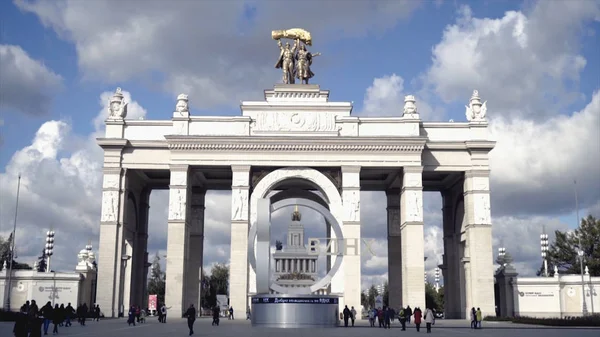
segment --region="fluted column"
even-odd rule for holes
[[[360,198],[360,166],[342,166],[342,198],[344,210],[342,231],[343,235],[346,240],[346,252],[341,270],[344,276],[344,304],[349,307],[361,308],[361,266],[360,251],[361,245]],[[355,245],[351,248],[347,245]]]
[[[386,191],[387,201],[387,225],[388,239],[388,273],[389,295],[389,305],[394,308],[397,309],[403,306],[402,299],[402,250],[400,218],[400,189],[391,189]]]
[[[248,278],[251,271],[248,262],[248,253],[249,209],[249,194],[250,172],[250,166],[232,166],[232,185],[231,212],[230,279],[230,305],[238,312],[245,312],[248,305],[247,301],[248,289]]]
[[[171,165],[171,171],[169,193],[168,226],[166,270],[166,284],[165,303],[167,307],[170,307],[169,312],[170,317],[176,318],[180,318],[186,307],[184,301],[186,298],[186,289],[185,284],[189,254],[190,210],[190,206],[191,189],[189,179],[189,166],[185,165]]]
[[[424,269],[424,240],[423,217],[422,166],[409,166],[403,168],[403,184],[400,197],[400,221],[402,277],[402,297],[403,305],[407,305],[425,307],[425,285],[423,281]]]

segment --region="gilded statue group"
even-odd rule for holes
[[[311,53],[306,49],[306,45],[312,46],[312,39],[310,33],[303,29],[297,28],[292,29],[272,31],[272,38],[277,40],[280,51],[279,57],[275,67],[283,71],[282,83],[287,84],[294,84],[297,78],[302,84],[308,84],[310,79],[315,75],[311,70],[312,61],[313,57],[321,55],[320,53]],[[288,41],[284,46],[280,40],[284,38],[295,40],[292,47]]]

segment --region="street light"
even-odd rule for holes
[[[498,247],[498,252],[499,260],[502,262],[500,263],[501,267],[503,267],[507,264],[504,263],[504,258],[506,254],[506,248],[502,247],[501,247],[499,249]]]
[[[548,249],[549,243],[547,234],[544,233],[540,235],[541,253],[541,255],[543,259],[544,267],[544,276],[548,278],[548,271],[547,258],[546,260]]]
[[[51,269],[50,266],[50,262],[52,254],[53,256],[54,240],[55,233],[53,230],[49,230],[51,231],[48,231],[46,237],[45,254],[47,258],[46,272],[49,273]]]
[[[439,286],[440,276],[440,269],[441,268],[437,267],[435,269],[435,284],[436,292],[439,292],[440,284]]]
[[[581,241],[581,236],[582,232],[581,227],[581,221],[579,217],[578,198],[576,180],[574,180],[575,200],[576,211],[577,225],[580,230],[578,237],[578,243],[579,247],[578,254],[580,263],[582,294],[583,305],[582,306],[582,313],[585,317],[587,314],[587,306],[585,298],[585,287],[584,272],[583,261],[584,257],[584,253]]]

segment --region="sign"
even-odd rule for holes
[[[255,304],[280,303],[303,304],[339,304],[338,298],[322,298],[292,297],[265,297],[263,298],[257,297],[252,298],[252,303]]]
[[[327,256],[343,255],[347,256],[351,255],[355,256],[360,255],[358,251],[360,243],[361,242],[365,245],[371,256],[375,256],[371,246],[374,240],[368,241],[364,239],[360,240],[355,238],[344,238],[340,239],[334,238],[308,238],[307,254],[312,255],[321,255],[321,239],[327,243],[323,254]]]
[[[378,295],[375,300],[375,308],[383,308],[383,297],[380,295]]]
[[[148,307],[150,311],[157,310],[158,301],[157,299],[157,295],[155,294],[153,295],[149,295],[148,302]]]
[[[221,311],[227,311],[228,309],[228,302],[227,295],[221,294],[217,294],[216,296],[217,304],[220,308]],[[241,310],[244,308],[241,308],[237,310]]]
[[[552,292],[533,292],[530,291],[526,292],[519,292],[519,295],[522,297],[553,297],[556,295]]]

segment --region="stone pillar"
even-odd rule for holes
[[[147,252],[149,205],[150,189],[143,188],[139,194],[137,200],[137,208],[138,212],[137,219],[137,223],[131,225],[135,225],[135,233],[132,258],[129,262],[132,268],[130,303],[141,306],[145,303],[144,298],[146,293],[147,283]]]
[[[165,303],[167,307],[171,307],[169,310],[168,315],[173,318],[180,318],[186,307],[184,301],[186,298],[185,279],[186,281],[189,246],[190,216],[190,206],[191,190],[189,178],[189,166],[185,165],[171,165],[169,192],[168,227],[166,269],[166,282]]]
[[[402,256],[401,245],[400,202],[400,190],[396,189],[386,191],[387,200],[387,204],[388,260],[388,273],[389,295],[389,305],[396,310],[403,306],[402,299]]]
[[[464,200],[466,227],[465,231],[466,243],[465,252],[468,256],[468,264],[465,269],[466,285],[465,293],[467,305],[466,309],[470,309],[471,306],[480,307],[484,315],[495,315],[494,296],[494,279],[492,241],[492,233],[489,186],[489,170],[473,170],[465,173],[464,187]]]
[[[460,239],[460,228],[456,229],[454,208],[456,207],[456,197],[457,193],[452,189],[442,190],[442,198],[443,206],[442,210],[443,220],[444,268],[443,267],[444,289],[445,316],[449,318],[462,318],[463,312],[460,299],[460,287],[459,270],[462,266],[458,257],[458,242]]]
[[[342,231],[343,235],[346,240],[346,250],[343,263],[344,287],[344,304],[351,308],[352,306],[359,311],[361,307],[361,263],[360,250],[361,246],[360,215],[360,166],[342,166],[342,197],[344,213]]]
[[[205,206],[205,190],[195,186],[192,190],[191,203],[190,235],[189,248],[189,257],[188,264],[186,268],[188,273],[186,279],[186,283],[185,287],[187,296],[185,306],[193,304],[199,311],[201,307],[200,294],[201,279],[203,263],[204,222]]]
[[[126,175],[124,170],[120,168],[120,151],[111,151],[105,148],[105,163],[103,180],[102,205],[100,224],[100,234],[99,243],[97,301],[107,317],[117,317],[119,310],[122,263],[121,257],[122,253],[123,231],[122,227],[125,213],[125,202],[124,197],[125,193]]]
[[[229,288],[230,305],[237,313],[244,313],[248,305],[247,301],[248,289],[248,279],[250,271],[248,260],[248,251],[249,211],[249,194],[250,172],[250,166],[232,166],[232,186],[231,211],[230,281]]]
[[[496,273],[496,281],[498,285],[499,299],[498,307],[501,317],[513,317],[515,313],[514,312],[514,293],[512,284],[513,280],[519,275],[516,270],[511,264],[507,264],[507,265],[498,269]],[[490,313],[489,316],[495,316],[495,311],[494,314]]]
[[[418,306],[425,309],[425,285],[423,280],[424,270],[424,240],[423,217],[423,203],[422,170],[422,166],[410,166],[404,167],[403,174],[403,185],[400,197],[400,221],[402,280],[402,297],[403,305]]]

